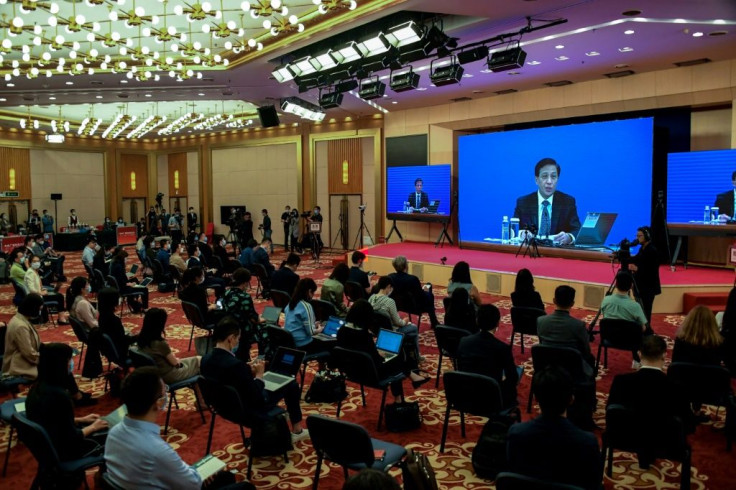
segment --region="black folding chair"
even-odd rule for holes
[[[182,300],[181,302],[184,313],[191,325],[191,330],[188,348],[190,351],[195,327],[199,328],[207,331],[211,342],[211,335],[215,326],[214,324],[207,323],[204,315],[197,304]]]
[[[601,352],[603,349],[604,355],[604,367],[608,367],[608,349],[624,350],[630,352],[637,352],[640,348],[643,336],[642,325],[632,321],[617,319],[603,318],[600,322],[600,340],[597,353],[595,369],[597,374],[600,364]]]
[[[464,337],[470,335],[469,331],[464,329],[452,327],[444,325],[436,325],[434,332],[439,354],[436,377],[436,388],[439,388],[439,382],[442,366],[443,356],[450,359],[454,370],[457,370],[457,350],[460,340]]]
[[[344,291],[346,296],[348,300],[348,304],[353,303],[360,299],[365,299],[366,295],[365,291],[361,285],[357,282],[353,281],[346,281],[344,287]]]
[[[289,304],[290,300],[290,296],[287,292],[280,290],[275,289],[271,289],[270,293],[272,302],[274,306],[283,309]]]
[[[515,337],[517,333],[520,334],[520,339],[521,351],[523,354],[525,350],[524,341],[524,335],[528,335],[537,336],[537,319],[542,316],[546,315],[546,311],[535,308],[523,307],[512,307],[510,311],[511,312],[512,332],[510,340],[510,343],[513,347]]]
[[[585,490],[580,487],[572,485],[547,481],[516,473],[506,472],[500,472],[497,476],[494,482],[497,490]]]

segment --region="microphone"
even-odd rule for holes
[[[444,265],[446,264],[447,258],[448,257],[444,256],[440,258],[441,264]]]

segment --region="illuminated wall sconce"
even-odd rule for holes
[[[349,177],[348,162],[347,160],[344,160],[342,164],[342,184],[347,185],[349,181]]]
[[[177,195],[180,188],[179,171],[177,170],[175,170],[174,175],[174,188]]]
[[[135,191],[136,189],[136,176],[135,172],[131,172],[130,177],[130,187],[132,191]]]
[[[16,190],[16,172],[14,168],[10,168],[9,171],[9,189],[12,190]]]

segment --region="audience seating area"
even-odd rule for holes
[[[250,451],[243,448],[249,426],[216,403],[210,390],[203,389],[203,401],[191,389],[200,381],[197,377],[172,387],[166,416],[161,416],[162,437],[189,463],[196,462],[209,450],[243,481],[248,473],[258,489],[318,487],[323,490],[334,490],[342,488],[345,468],[357,469],[370,463],[370,447],[391,449],[384,466],[390,466],[403,455],[401,447],[426,454],[434,469],[441,489],[496,489],[495,483],[475,476],[470,457],[486,419],[480,415],[498,411],[497,403],[482,399],[483,393],[474,393],[479,399],[470,401],[455,393],[453,404],[448,410],[445,381],[468,381],[454,378],[453,339],[431,330],[426,315],[422,315],[418,348],[426,360],[421,367],[439,380],[414,389],[405,382],[406,400],[419,402],[423,420],[420,430],[392,434],[381,421],[387,384],[364,381],[365,386],[378,389],[362,390],[358,374],[348,375],[348,397],[339,404],[301,402],[305,420],[314,440],[299,440],[285,458],[261,456],[250,459]],[[711,420],[699,425],[695,433],[687,437],[687,444],[660,454],[673,459],[659,459],[646,470],[639,468],[636,455],[629,451],[623,437],[607,439],[609,451],[603,488],[648,489],[680,488],[680,481],[690,482],[690,489],[731,489],[736,478],[734,454],[726,450],[725,424],[726,412],[722,406],[704,405],[704,410]],[[0,488],[11,490],[29,488],[36,473],[36,460],[7,424],[16,405],[27,393],[29,387],[21,384],[14,400],[8,392],[0,392],[3,417],[0,426],[0,459],[8,459],[7,474],[0,478]],[[524,422],[540,413],[533,402],[529,414],[525,408],[533,399],[530,389],[536,338],[519,324],[512,328],[511,301],[506,297],[482,293],[483,302],[496,304],[503,314],[497,337],[507,343],[515,330],[513,351],[516,363],[524,367],[517,393]],[[202,338],[209,333],[185,314],[180,300],[168,292],[160,293],[150,285],[150,307],[164,308],[169,314],[165,337],[179,358],[195,355],[191,334]],[[596,383],[598,406],[594,416],[599,442],[606,427],[605,405],[613,376],[631,371],[631,353],[611,344],[600,363]],[[81,368],[74,371],[79,386],[100,401],[96,406],[76,409],[79,416],[91,413],[108,414],[121,403],[106,390],[106,376],[91,379],[81,378]],[[64,342],[81,351],[85,338],[80,338],[71,325],[48,323],[37,326],[42,342]],[[653,330],[667,339],[670,349],[683,315],[655,314],[652,323]],[[497,488],[563,488],[505,472]],[[13,286],[0,284],[0,321],[8,322],[15,313]],[[319,288],[330,272],[305,257],[297,273],[314,278]],[[68,253],[65,265],[67,278],[86,275],[78,253]],[[121,317],[125,327],[137,333],[141,326],[143,315],[129,312]],[[335,430],[362,443],[341,454],[343,440],[333,438]],[[434,284],[438,319],[442,324],[444,285]],[[259,313],[273,302],[256,296],[255,279],[250,292]],[[317,363],[307,364],[302,393],[307,391],[317,368]],[[574,308],[571,314],[589,323],[596,311]],[[278,249],[271,260],[275,265],[285,258],[283,251]],[[94,468],[86,474],[90,487],[95,489]],[[409,305],[399,309],[412,312],[415,320],[421,314]],[[690,475],[681,474],[682,462],[691,469]],[[217,412],[224,419],[215,425],[211,419]],[[400,468],[392,467],[390,474],[400,478]],[[594,353],[598,350],[599,336],[591,346]],[[457,409],[467,407],[467,413],[461,414]],[[96,461],[80,463],[94,467]],[[721,398],[709,402],[722,404]],[[323,261],[331,254],[323,252]]]

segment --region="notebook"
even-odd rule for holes
[[[400,351],[403,340],[404,333],[390,331],[392,330],[381,329],[379,332],[376,343],[376,347],[380,355],[387,361],[392,359],[397,356]]]
[[[261,316],[264,318],[266,324],[278,325],[281,313],[281,308],[270,306],[266,306]]]
[[[272,392],[278,390],[294,380],[300,368],[306,352],[284,347],[279,346],[269,366],[269,370],[265,372],[263,378],[265,385],[265,389]]]
[[[101,417],[108,422],[110,428],[111,428],[121,422],[127,413],[127,407],[123,404],[115,410],[105,416]]]
[[[192,465],[192,468],[196,470],[200,477],[203,481],[226,468],[226,463],[213,455],[209,454]]]
[[[588,212],[575,240],[575,245],[603,245],[610,232],[617,217],[617,213],[606,213]]]
[[[313,336],[315,338],[322,340],[332,341],[336,340],[337,333],[341,327],[345,324],[345,321],[338,317],[334,316],[330,316],[322,332]]]
[[[440,202],[440,200],[433,200],[428,207],[427,213],[437,214],[435,213],[437,213]]]

